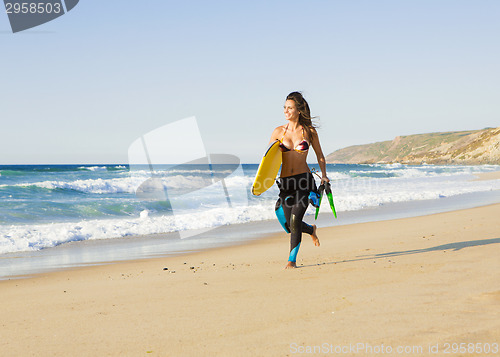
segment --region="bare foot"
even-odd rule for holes
[[[288,261],[288,262],[284,269],[292,269],[297,268],[296,263],[294,262]]]
[[[313,227],[313,234],[312,232],[311,236],[313,240],[314,245],[319,247],[320,245],[320,243],[318,237],[316,233],[317,229],[317,227],[316,225],[312,225]]]

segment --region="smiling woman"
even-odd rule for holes
[[[281,212],[286,222],[282,222],[286,231],[291,233],[291,243],[289,259],[285,268],[296,268],[296,259],[300,245],[303,232],[311,235],[315,245],[319,247],[320,243],[316,233],[316,226],[305,223],[302,219],[309,204],[309,195],[318,191],[315,182],[306,161],[310,146],[314,149],[322,174],[321,183],[329,181],[326,171],[326,164],[319,140],[318,134],[312,122],[309,105],[300,92],[292,92],[285,98],[284,113],[287,124],[275,128],[271,136],[270,143],[279,141],[282,154],[282,165],[280,179],[278,183],[280,191],[278,201],[276,205],[277,212]]]

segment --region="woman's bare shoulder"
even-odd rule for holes
[[[275,140],[280,140],[281,136],[282,137],[284,130],[284,126],[278,126],[273,130],[270,141],[271,142]]]
[[[273,130],[273,134],[282,133],[284,131],[285,127],[285,125],[281,125],[277,127]]]

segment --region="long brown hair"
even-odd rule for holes
[[[309,105],[300,92],[291,92],[286,98],[286,100],[292,100],[295,102],[297,110],[299,111],[299,124],[304,128],[311,143],[313,139],[312,130],[318,126],[311,121],[317,117],[311,117]]]

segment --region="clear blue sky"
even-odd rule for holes
[[[320,116],[320,137],[325,154],[345,146],[391,139],[395,136],[437,131],[464,130],[500,126],[500,1],[423,0],[263,1],[168,1],[82,0],[71,12],[47,24],[12,35],[6,13],[0,13],[1,68],[0,105],[1,130],[0,147],[0,164],[43,163],[127,163],[127,148],[140,135],[173,121],[196,115],[207,152],[235,154],[248,163],[259,163],[273,129],[284,122],[282,111],[285,95],[299,89],[309,101],[313,114]]]

